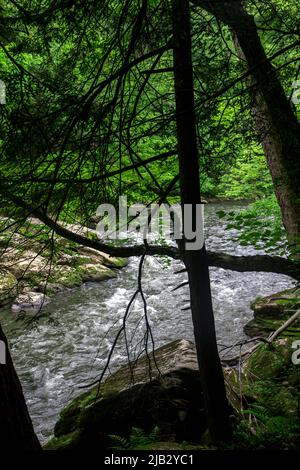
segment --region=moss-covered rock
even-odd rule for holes
[[[300,308],[300,287],[296,287],[262,298],[258,298],[251,304],[251,308],[254,310],[255,316],[260,315],[269,315],[270,317],[277,316],[285,316],[287,310],[293,311]]]
[[[114,434],[125,437],[129,437],[132,427],[140,428],[149,434],[156,426],[160,429],[162,435],[166,441],[188,441],[199,442],[203,433],[206,429],[206,423],[199,375],[194,345],[188,341],[180,340],[158,349],[155,353],[155,358],[158,369],[155,367],[153,355],[150,355],[153,371],[152,378],[149,382],[149,365],[147,357],[139,359],[131,371],[130,366],[125,366],[108,378],[100,389],[96,387],[82,394],[71,402],[61,413],[60,418],[55,427],[55,438],[47,445],[47,449],[55,449],[66,448],[66,440],[71,437],[69,448],[86,449],[93,449],[102,448],[110,445],[109,435]]]
[[[251,305],[251,307],[254,312],[254,319],[249,322],[245,327],[244,330],[246,334],[252,337],[262,335],[266,336],[275,331],[299,309],[300,309],[300,288],[296,287],[267,297],[256,299]],[[281,335],[281,337],[289,337],[300,338],[300,318],[289,326]]]
[[[117,276],[116,272],[111,269],[110,268],[103,265],[88,264],[84,264],[78,268],[78,270],[82,278],[83,282],[98,282],[116,277],[118,277]]]
[[[44,450],[69,450],[76,449],[77,444],[80,438],[80,432],[81,431],[77,430],[75,431],[70,433],[60,437],[61,438],[55,438],[55,437],[48,442],[44,447]]]
[[[78,264],[72,266],[68,265],[59,265],[54,267],[51,274],[48,279],[49,289],[51,289],[56,286],[55,291],[63,290],[66,288],[73,288],[79,286],[85,282],[98,282],[110,279],[116,277],[117,275],[115,271],[103,265],[99,264],[94,264],[86,263]]]
[[[0,271],[0,305],[5,305],[9,303],[14,299],[17,294],[17,280],[13,274],[1,268]]]
[[[226,378],[237,395],[243,398],[243,403],[245,407],[251,407],[255,404],[263,407],[270,416],[282,416],[297,419],[300,396],[300,379],[298,367],[292,363],[292,355],[293,351],[292,346],[293,340],[286,338],[280,339],[271,344],[262,343],[257,348],[245,361],[240,372],[232,368],[225,369]]]
[[[300,393],[300,383],[299,366],[293,364],[291,359],[293,351],[291,339],[283,338],[271,344],[261,343],[244,361],[239,369],[229,368],[225,370],[226,379],[229,384],[233,394],[237,395],[239,402],[239,418],[235,432],[236,440],[235,446],[240,449],[270,449],[275,450],[298,449],[300,445],[299,411]]]
[[[49,276],[48,281],[50,284],[50,288],[52,285],[61,286],[57,290],[63,291],[61,290],[77,287],[81,285],[83,281],[80,271],[76,267],[66,266],[56,266],[52,271],[51,275]]]
[[[110,435],[117,435],[128,438],[133,427],[142,429],[149,434],[155,427],[159,428],[164,440],[181,442],[185,440],[192,442],[200,442],[202,435],[206,429],[206,424],[199,372],[183,368],[176,371],[172,371],[144,384],[138,384],[114,394],[102,396],[89,404],[81,407],[80,412],[76,418],[76,428],[74,419],[76,407],[72,407],[64,416],[63,420],[55,429],[56,438],[46,447],[57,450],[62,447],[61,441],[65,442],[68,436],[75,436],[75,441],[71,438],[70,448],[83,449],[93,449],[104,448],[110,445]],[[74,429],[71,433],[62,434],[63,430],[67,431],[70,426]],[[73,419],[69,419],[71,410],[74,414]]]
[[[123,258],[115,258],[91,248],[79,245],[56,235],[54,237],[55,245],[44,244],[47,230],[45,226],[37,219],[28,219],[27,223],[16,232],[8,228],[12,223],[7,220],[8,229],[4,236],[0,234],[0,268],[4,273],[0,282],[0,305],[9,302],[17,293],[14,288],[18,279],[18,294],[25,295],[37,292],[49,295],[79,286],[85,282],[98,282],[117,277],[117,270],[126,266],[128,261]],[[88,236],[95,234],[88,228],[77,225],[66,225],[71,229]],[[32,302],[24,302],[24,310],[27,303],[30,307]],[[10,293],[10,285],[12,281],[13,288]],[[32,242],[28,243],[29,235]],[[33,235],[38,239],[32,239]]]

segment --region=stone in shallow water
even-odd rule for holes
[[[20,294],[15,300],[13,305],[12,306],[12,311],[15,312],[19,312],[22,310],[27,310],[38,309],[46,305],[50,302],[50,299],[42,293],[34,292],[27,292],[29,293]]]

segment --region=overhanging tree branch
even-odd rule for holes
[[[286,275],[298,280],[300,279],[300,268],[299,264],[291,260],[275,256],[264,255],[244,256],[236,256],[223,253],[207,251],[208,266],[240,272],[267,272]],[[25,210],[28,217],[31,215],[37,218],[51,229],[58,235],[71,241],[103,252],[111,256],[120,257],[125,257],[142,256],[145,251],[145,245],[125,246],[117,246],[109,245],[98,240],[75,232],[58,222],[54,220],[39,207],[34,208],[17,196],[11,195],[7,196],[15,204]],[[167,256],[176,259],[182,259],[183,255],[180,249],[176,247],[149,244],[147,247],[147,255],[152,256]]]
[[[163,160],[176,155],[178,151],[174,150],[174,151],[165,152],[159,155],[153,156],[146,160],[142,160],[138,162],[110,172],[108,172],[102,175],[99,175],[88,178],[75,179],[73,180],[70,178],[60,178],[54,179],[50,178],[28,177],[28,181],[36,183],[63,183],[70,184],[68,183],[77,184],[86,184],[101,181],[111,177],[120,175],[122,173],[136,169],[147,165],[160,160]]]

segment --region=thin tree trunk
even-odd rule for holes
[[[0,341],[4,342],[6,346],[6,364],[0,364],[0,446],[1,450],[29,450],[40,450],[41,446],[34,432],[33,426],[27,408],[21,385],[15,370],[8,347],[7,341],[0,324]]]
[[[191,306],[196,346],[209,429],[213,442],[231,439],[231,430],[229,418],[229,409],[226,394],[222,369],[218,353],[212,304],[207,256],[205,247],[195,251],[184,250],[184,259],[188,274],[190,288]],[[195,227],[195,213],[197,204],[201,204],[197,139],[196,132],[196,121],[194,107],[193,74],[191,43],[191,34],[189,0],[173,0],[174,71],[178,149],[181,183],[181,197],[184,211],[184,204],[190,204],[193,208],[193,223]]]
[[[254,18],[244,8],[241,0],[218,2],[210,2],[206,0],[192,0],[196,4],[201,6],[230,27],[234,33],[236,45],[246,61],[252,77],[253,113],[257,129],[266,157],[269,169],[274,185],[276,196],[281,209],[283,223],[286,229],[290,243],[299,246],[300,236],[300,130],[299,124],[274,68],[268,60],[257,30]]]

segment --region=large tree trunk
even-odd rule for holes
[[[226,394],[222,369],[217,348],[215,328],[210,286],[208,263],[205,246],[195,251],[184,250],[184,259],[188,274],[190,288],[191,306],[197,352],[209,429],[213,442],[230,439],[231,435],[229,416],[229,409]],[[173,0],[174,71],[178,149],[181,183],[181,196],[183,208],[187,203],[193,206],[193,225],[196,226],[196,205],[201,204],[198,153],[194,104],[193,77],[189,0]]]
[[[0,364],[0,444],[1,450],[40,450],[41,446],[34,432],[33,426],[28,412],[23,393],[22,388],[15,370],[8,347],[6,338],[0,325],[0,341],[6,345],[6,364]]]
[[[194,3],[201,6],[230,27],[234,33],[237,45],[246,61],[252,77],[253,111],[258,133],[263,146],[279,204],[281,208],[283,222],[286,229],[290,242],[299,246],[300,234],[300,130],[299,124],[274,68],[268,59],[258,33],[254,18],[246,12],[241,0],[218,2],[209,2],[205,0],[194,0]]]

